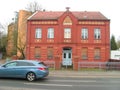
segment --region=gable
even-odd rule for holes
[[[63,22],[63,25],[72,25],[72,21],[70,17],[68,16],[66,16]]]

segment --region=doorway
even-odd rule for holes
[[[63,48],[62,61],[62,66],[67,66],[65,67],[69,66],[72,66],[72,49],[70,48]]]

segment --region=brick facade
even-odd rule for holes
[[[27,24],[27,37],[26,54],[26,58],[28,59],[47,60],[51,60],[56,61],[57,59],[59,63],[64,66],[65,65],[69,66],[73,65],[74,67],[76,61],[77,62],[105,62],[109,60],[110,56],[110,20],[108,19],[103,15],[99,12],[86,12],[88,11],[82,12],[72,12],[68,9],[64,12],[43,12],[39,11],[34,14],[28,19]]]

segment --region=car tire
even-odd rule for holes
[[[28,74],[27,72],[26,79],[29,81],[33,81],[37,78],[36,77],[35,73],[31,72],[29,72]]]

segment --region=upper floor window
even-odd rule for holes
[[[42,38],[42,29],[40,28],[36,28],[35,33],[35,38]]]
[[[64,38],[71,38],[71,29],[69,28],[65,28],[64,31]]]
[[[54,28],[48,28],[47,38],[54,38]]]
[[[82,35],[82,39],[88,39],[88,29],[86,28],[82,28],[81,35],[82,33],[81,37]]]
[[[94,31],[94,38],[96,39],[100,39],[101,37],[101,30],[99,28],[95,28]]]

